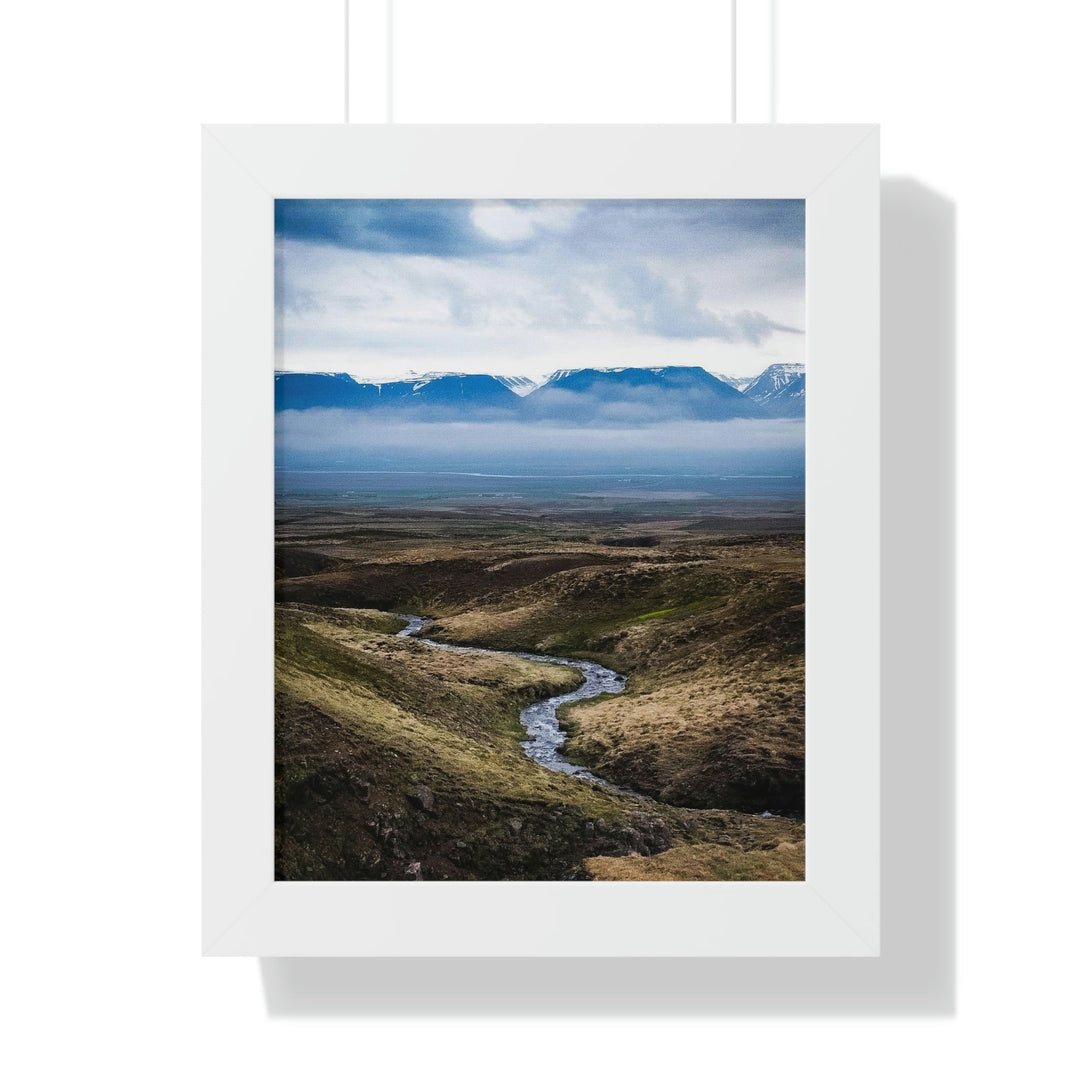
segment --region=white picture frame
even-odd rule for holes
[[[872,125],[460,126],[393,125],[241,126],[204,127],[203,302],[204,589],[203,654],[203,947],[205,955],[441,957],[868,957],[880,955],[879,198],[878,129]],[[807,399],[806,778],[807,868],[805,882],[276,882],[273,867],[273,534],[274,198],[797,198],[806,200],[807,366],[811,373]]]

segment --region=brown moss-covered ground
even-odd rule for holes
[[[319,514],[278,522],[278,876],[285,878],[544,878],[595,877],[779,879],[801,876],[802,827],[787,819],[749,816],[765,809],[801,815],[803,800],[803,571],[801,535],[738,535],[695,520],[581,523],[526,515],[398,515],[346,519]],[[603,776],[656,799],[635,799],[542,769],[523,756],[518,712],[524,704],[569,688],[578,676],[572,670],[507,658],[441,653],[393,634],[401,624],[385,613],[396,610],[436,617],[429,634],[447,641],[594,659],[629,675],[625,694],[572,705],[561,719],[571,733],[567,754]]]
[[[631,855],[619,858],[596,856],[585,859],[585,868],[594,880],[617,881],[713,881],[717,880],[738,881],[774,880],[799,881],[804,880],[805,842],[801,841],[782,841],[772,850],[743,851],[733,846],[711,844],[681,845],[652,856]]]

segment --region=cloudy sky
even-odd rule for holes
[[[804,203],[800,200],[634,201],[276,200],[276,367],[285,370],[347,372],[359,379],[387,379],[434,371],[481,372],[538,378],[561,368],[628,366],[697,365],[728,375],[754,375],[771,363],[804,361]]]

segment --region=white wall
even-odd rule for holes
[[[256,963],[198,958],[198,124],[205,122],[337,122],[343,113],[341,0],[202,0],[184,3],[17,4],[6,12],[0,68],[7,114],[3,243],[6,311],[5,508],[5,621],[10,635],[4,797],[8,914],[9,1050],[26,1056],[16,1075],[68,1076],[95,1069],[114,1075],[383,1076],[433,1071],[455,1056],[481,1074],[676,1074],[685,1069],[773,1076],[813,1067],[837,1076],[1037,1075],[1063,1054],[1076,934],[1061,875],[1074,870],[1071,784],[1076,765],[1075,704],[1060,695],[1076,605],[1073,518],[1076,383],[1074,130],[1076,14],[1069,3],[780,1],[777,110],[779,121],[881,121],[886,174],[914,177],[956,202],[958,214],[960,702],[958,996],[957,1018],[639,1020],[268,1020]],[[398,0],[395,111],[398,120],[727,120],[727,5],[693,1]],[[380,54],[358,30],[353,119],[383,109]],[[381,7],[356,0],[355,30]]]

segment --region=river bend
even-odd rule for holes
[[[526,755],[544,768],[589,780],[617,790],[622,790],[585,769],[566,760],[560,752],[567,736],[559,727],[556,712],[560,705],[592,698],[604,693],[618,694],[625,689],[625,677],[595,662],[523,652],[514,652],[476,647],[452,645],[417,636],[421,630],[435,620],[415,615],[399,614],[408,623],[396,636],[412,638],[435,649],[476,655],[511,656],[530,661],[573,667],[581,672],[585,680],[576,690],[544,699],[522,709],[520,719],[528,737],[520,743]]]

